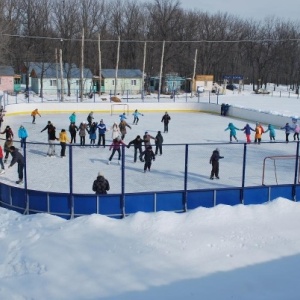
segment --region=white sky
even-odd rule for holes
[[[283,19],[288,20],[299,21],[299,2],[295,0],[279,1],[265,0],[261,1],[257,0],[247,2],[239,0],[229,0],[225,1],[221,0],[210,1],[198,0],[181,0],[181,7],[185,9],[198,9],[202,11],[206,11],[212,14],[219,12],[225,13],[226,12],[233,15],[237,16],[243,19],[249,19],[262,20],[268,16],[274,16]],[[148,2],[143,0],[138,0],[138,2]]]
[[[300,204],[280,198],[270,204],[247,206],[240,205],[233,207],[221,205],[214,208],[201,208],[182,214],[163,212],[150,214],[138,213],[122,220],[117,220],[98,215],[87,216],[68,221],[46,214],[24,216],[0,207],[0,299],[20,299],[43,300],[64,299],[145,300],[162,299],[166,300],[233,299],[251,300],[255,299],[294,300],[299,299],[300,253],[300,237],[297,229],[300,227]],[[297,113],[298,107],[292,99],[232,94],[228,93],[222,100],[246,107],[273,99],[272,106],[273,110]],[[50,160],[52,165],[58,164],[56,169],[48,164],[47,173],[41,174],[42,165],[46,159],[43,154],[44,149],[31,153],[36,156],[34,167],[37,179],[41,177],[53,189],[53,177],[58,176],[62,173],[63,164],[60,158]],[[105,166],[105,174],[113,183],[112,172],[119,172],[118,165],[107,166],[104,159],[96,161],[97,166],[90,167],[82,166],[82,177],[88,177],[88,191],[99,169]],[[213,121],[208,128],[209,134],[217,140],[228,141],[228,132],[223,131],[231,119],[213,115]],[[31,139],[45,138],[46,133],[39,134],[40,130],[52,116],[43,114],[37,120],[36,129],[30,127],[30,116],[26,116]],[[221,163],[221,173],[224,179],[228,177],[224,169],[226,163],[230,167],[237,158],[229,153]],[[133,136],[149,127],[147,113],[131,133]],[[176,126],[176,115],[170,124],[170,135],[166,139],[172,139],[179,135],[173,135],[173,129],[179,130],[180,126]],[[12,167],[4,176],[2,180],[14,180],[16,175],[16,167]],[[162,171],[164,155],[154,163],[153,172]],[[65,114],[54,116],[60,127],[69,121]],[[92,152],[101,150],[87,148],[80,152],[91,159]],[[17,119],[15,126],[25,119],[7,116],[5,123]],[[151,183],[153,174],[141,174],[147,184]],[[183,129],[187,136],[194,136],[194,131]],[[278,138],[283,139],[285,133],[278,131]],[[156,125],[151,125],[156,130],[162,126],[160,122]],[[206,175],[200,182],[211,182]],[[186,114],[186,122],[190,121],[190,114]],[[209,171],[208,157],[205,161]],[[142,163],[135,168],[140,171]],[[239,136],[244,139],[243,133],[239,132]],[[217,184],[222,184],[222,179]]]

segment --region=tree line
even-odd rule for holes
[[[81,38],[84,29],[84,66],[92,71],[94,75],[99,75],[99,50],[98,43],[100,35],[102,68],[116,68],[118,39],[120,38],[120,46],[119,69],[142,69],[144,64],[146,75],[155,76],[159,74],[162,57],[162,45],[165,40],[163,55],[163,74],[175,73],[183,77],[192,77],[195,62],[196,64],[196,74],[212,74],[219,83],[224,75],[243,75],[245,83],[253,83],[262,86],[269,82],[276,84],[286,84],[297,88],[300,83],[300,24],[274,17],[269,17],[261,21],[247,20],[225,13],[210,14],[200,10],[184,10],[179,0],[153,0],[142,3],[128,0],[0,0],[0,63],[12,65],[18,74],[22,65],[29,62],[55,62],[55,49],[62,49],[63,64],[80,66],[81,60]],[[198,54],[195,60],[196,49]]]

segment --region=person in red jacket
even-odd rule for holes
[[[108,163],[109,165],[116,151],[117,153],[118,151],[118,162],[119,166],[121,163],[121,159],[120,161],[121,157],[121,145],[127,146],[126,145],[123,141],[122,141],[120,137],[116,138],[115,138],[110,146],[109,150],[113,149],[112,153],[108,161]]]
[[[5,169],[3,161],[3,155],[4,157],[3,152],[3,150],[0,144],[0,165],[2,169],[0,170],[0,174],[1,174],[5,173]]]

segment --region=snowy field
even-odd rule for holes
[[[212,208],[200,208],[181,214],[168,212],[150,213],[138,213],[121,220],[117,220],[99,215],[81,217],[69,221],[46,214],[24,216],[0,207],[0,299],[25,300],[56,299],[95,300],[99,299],[112,300],[142,300],[164,299],[168,300],[231,299],[247,300],[260,299],[268,300],[299,299],[298,279],[300,275],[300,239],[297,229],[300,225],[300,204],[280,198],[271,203],[247,206],[239,205],[233,207],[222,205]],[[225,158],[221,162],[220,180],[211,182],[208,178],[210,170],[209,157],[216,144],[204,145],[199,149],[193,149],[189,170],[194,177],[191,183],[203,187],[209,184],[220,186],[233,185],[240,181],[239,171],[245,137],[242,132],[238,132],[239,143],[228,145],[229,133],[224,131],[230,121],[239,127],[244,126],[245,122],[215,115],[194,113],[183,114],[170,112],[172,118],[169,133],[164,135],[165,144],[182,143],[227,143],[219,146]],[[142,163],[132,164],[133,149],[129,149],[126,165],[126,188],[166,188],[171,189],[170,179],[176,182],[183,159],[179,160],[177,147],[165,146],[163,155],[153,163],[153,172],[142,174]],[[75,192],[91,192],[92,182],[100,169],[110,181],[113,192],[118,192],[120,167],[116,163],[106,164],[109,153],[108,148],[74,148],[75,170],[82,173],[80,178],[76,177]],[[38,146],[29,150],[30,162],[28,177],[31,187],[38,186],[44,189],[63,191],[68,184],[67,175],[67,159],[45,157],[47,146]],[[300,115],[299,100],[261,97],[246,95],[227,95],[222,102],[244,107],[257,106],[270,98],[269,104],[264,109],[291,116]],[[68,114],[46,115],[41,112],[43,117],[37,119],[37,125],[31,125],[31,116],[6,117],[4,125],[10,124],[16,134],[18,128],[22,123],[30,133],[29,141],[47,142],[47,133],[39,133],[50,119],[59,130],[68,126]],[[249,145],[250,165],[254,164],[246,177],[254,182],[261,180],[261,158],[270,153],[270,149],[283,154],[294,154],[296,143],[267,143],[260,145]],[[125,143],[146,130],[153,134],[162,129],[161,115],[145,113],[138,125],[129,130]],[[15,166],[2,177],[3,182],[13,184],[17,175]],[[108,126],[118,120],[117,116],[96,115],[96,120],[102,118]],[[277,129],[277,141],[284,141],[284,132]],[[84,121],[87,115],[78,115],[78,121]],[[161,172],[168,184],[161,184]],[[286,175],[293,174],[293,170],[287,170]],[[263,135],[263,142],[269,138]]]

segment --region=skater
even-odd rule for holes
[[[145,116],[139,112],[138,111],[137,109],[136,109],[133,114],[134,118],[133,123],[133,125],[138,125],[139,119],[140,114],[141,116]]]
[[[159,130],[155,138],[155,144],[156,146],[155,151],[155,155],[157,155],[158,154],[158,150],[159,152],[160,157],[162,155],[162,151],[163,137],[161,134],[161,130],[160,132]]]
[[[275,141],[275,134],[276,136],[274,126],[270,124],[268,124],[268,128],[265,132],[265,133],[269,132],[269,137],[271,142],[274,141]]]
[[[70,122],[69,129],[70,134],[71,138],[71,142],[70,142],[72,145],[72,141],[75,145],[76,143],[76,134],[78,130],[78,128],[75,124],[75,123],[72,122],[71,124]]]
[[[59,139],[56,136],[56,128],[52,125],[53,126],[49,128],[49,132],[48,136],[49,140],[48,139],[49,146],[47,154],[48,157],[55,157],[55,141]]]
[[[85,138],[86,134],[88,131],[86,122],[81,122],[83,123],[80,123],[78,130],[79,131],[80,141],[80,145],[81,147],[85,147]]]
[[[32,124],[35,124],[36,117],[38,114],[41,118],[40,112],[39,114],[37,107],[36,109],[32,111],[31,115],[33,119],[32,120]]]
[[[3,152],[3,150],[0,144],[0,165],[1,167],[0,174],[4,174],[5,172],[5,167],[3,161],[3,155],[4,157]]]
[[[27,131],[23,125],[21,125],[18,131],[18,136],[20,139],[20,144],[21,148],[23,148],[26,142],[26,140],[28,136],[28,135]]]
[[[137,159],[137,153],[139,150],[139,156],[141,156],[142,150],[142,143],[144,142],[142,138],[141,139],[140,135],[136,135],[138,136],[133,140],[128,143],[127,148],[130,148],[131,145],[135,146],[134,147],[134,163],[136,163]],[[144,162],[141,160],[140,158],[141,162]]]
[[[101,172],[99,172],[97,178],[93,183],[93,185],[92,190],[97,194],[95,195],[106,194],[108,193],[106,192],[110,190],[110,186],[108,181]]]
[[[251,131],[255,132],[255,130],[247,123],[244,128],[240,129],[243,130],[246,136],[246,141],[247,143],[251,143]]]
[[[5,113],[4,115],[3,107],[0,111],[0,128],[1,130],[2,122],[3,124]]]
[[[219,179],[219,159],[225,158],[222,156],[220,156],[220,152],[219,148],[216,148],[213,152],[211,157],[210,158],[210,163],[212,166],[211,174],[210,179],[213,180],[215,175],[215,178]]]
[[[94,147],[96,142],[96,135],[97,127],[97,123],[93,122],[90,126],[88,130],[90,141],[90,148]]]
[[[151,146],[151,139],[155,140],[155,137],[151,136],[148,132],[149,131],[146,131],[143,137],[145,148],[146,150],[147,146]]]
[[[41,130],[42,133],[43,131],[47,130],[48,136],[48,141],[49,139],[49,134],[51,130],[52,132],[53,127],[54,127],[52,123],[50,122],[52,121],[48,121],[48,122],[44,129]]]
[[[62,129],[59,135],[59,139],[61,147],[61,158],[65,157],[66,147],[67,142],[70,142],[69,137],[68,139],[67,133],[65,129]]]
[[[233,123],[229,123],[227,128],[224,131],[230,130],[230,143],[232,143],[232,137],[234,138],[237,143],[238,141],[238,140],[236,136],[236,130],[240,130],[240,129],[236,127]]]
[[[295,142],[296,139],[296,137],[299,142],[299,137],[300,127],[298,123],[296,123],[294,127],[294,134],[293,137]]]
[[[91,126],[94,118],[93,115],[93,111],[91,111],[88,116],[87,118],[88,126],[89,128]]]
[[[144,166],[144,174],[147,170],[148,169],[150,171],[152,163],[152,160],[155,161],[155,155],[153,151],[152,150],[152,146],[147,146],[146,150],[142,152],[141,156],[140,157],[141,160],[144,160],[145,163]],[[144,156],[144,159],[143,158]]]
[[[265,132],[264,129],[261,124],[257,122],[256,124],[255,133],[255,138],[254,143],[256,143],[260,144],[261,142],[262,134]]]
[[[164,124],[164,133],[168,132],[168,126],[169,122],[171,119],[171,118],[167,112],[166,111],[162,118],[161,122],[165,123]]]
[[[10,146],[10,151],[12,156],[12,160],[8,168],[10,168],[16,163],[18,163],[18,177],[19,177],[18,181],[15,182],[18,184],[24,183],[23,182],[23,176],[24,162],[24,158],[22,154],[18,151],[18,149],[13,146]]]
[[[69,116],[70,124],[72,124],[72,123],[76,124],[76,113],[74,112]]]
[[[110,146],[109,150],[113,149],[112,153],[108,161],[108,163],[109,165],[116,151],[117,153],[118,151],[118,163],[120,166],[121,162],[121,149],[120,151],[121,145],[127,146],[126,145],[123,141],[122,141],[120,137],[119,137],[115,139],[114,139],[111,145]]]
[[[121,137],[121,134],[120,129],[117,123],[115,121],[114,123],[110,129],[112,132],[112,140],[117,139],[115,138]]]
[[[5,134],[6,136],[6,140],[8,140],[13,139],[14,135],[12,129],[11,130],[10,126],[6,126],[5,130],[2,132],[1,133],[1,134]]]
[[[280,128],[285,130],[286,142],[287,144],[289,141],[289,136],[292,130],[293,130],[291,126],[290,127],[289,123],[286,123],[286,125]]]
[[[98,131],[98,147],[102,146],[101,145],[101,141],[102,141],[102,145],[104,149],[105,147],[105,140],[106,126],[103,121],[103,119],[101,119],[99,124],[97,125]]]
[[[126,119],[127,119],[125,112],[123,114],[119,115],[120,121],[120,122]]]
[[[4,153],[5,151],[4,163],[7,163],[7,159],[8,159],[10,152],[11,154],[10,149],[10,147],[13,146],[13,140],[6,140],[4,144]]]
[[[121,139],[124,140],[126,133],[127,135],[126,127],[130,128],[131,129],[132,129],[130,125],[124,120],[122,120],[119,125],[120,130],[121,134]]]

